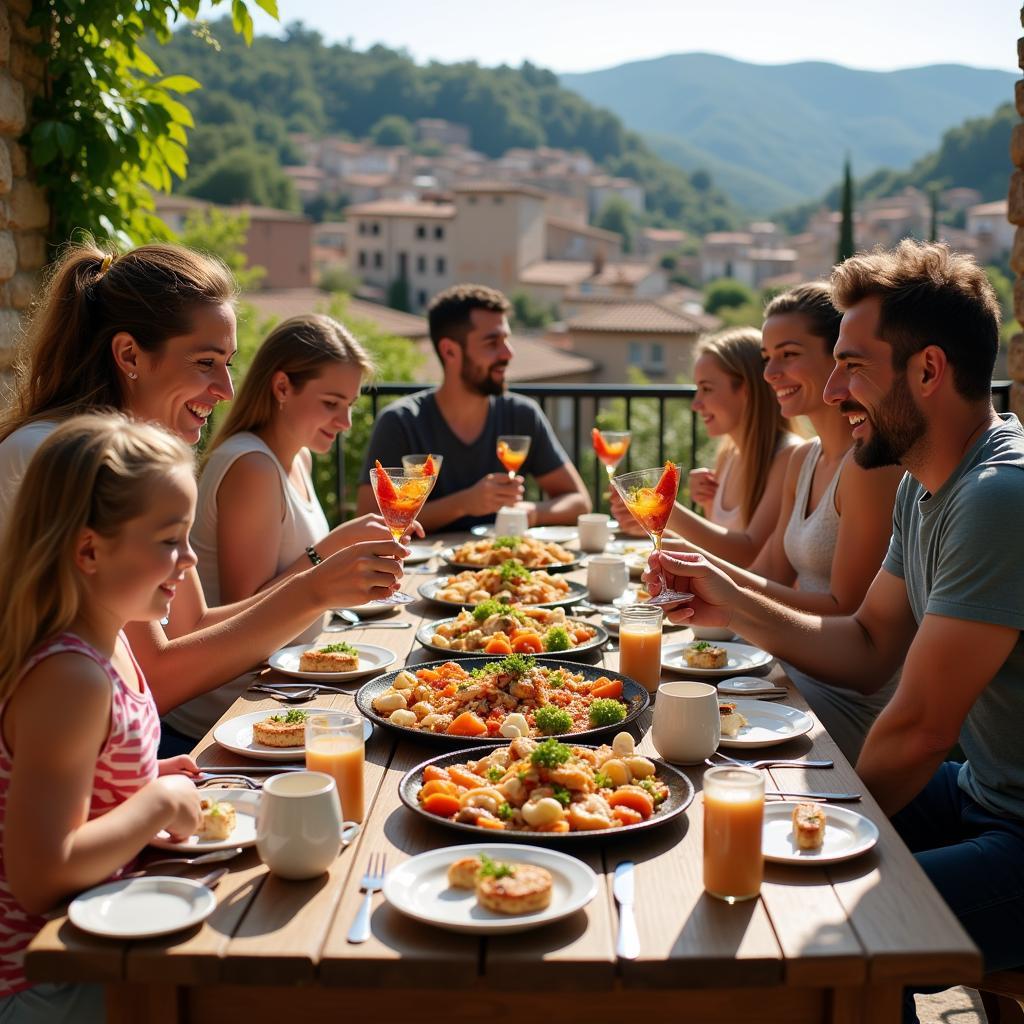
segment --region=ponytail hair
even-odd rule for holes
[[[158,425],[133,422],[118,412],[105,412],[74,417],[55,431],[37,450],[22,481],[0,550],[0,701],[6,700],[15,688],[29,657],[40,645],[69,628],[79,613],[81,599],[80,574],[75,564],[75,548],[84,527],[110,538],[128,521],[146,512],[153,483],[176,468],[195,466],[192,452],[178,439]]]
[[[790,428],[789,421],[782,417],[778,401],[763,376],[764,367],[760,331],[750,327],[741,327],[722,331],[704,338],[697,344],[696,357],[708,355],[715,359],[723,371],[732,379],[735,389],[745,383],[747,396],[740,433],[742,440],[739,450],[742,484],[740,505],[743,522],[749,524],[764,494],[775,454]],[[727,437],[720,451],[727,452],[734,444]]]
[[[27,422],[42,418],[59,420],[96,408],[124,409],[127,397],[110,347],[115,334],[128,332],[143,351],[158,354],[169,338],[190,333],[195,308],[234,301],[236,290],[231,273],[219,259],[174,244],[146,244],[121,255],[102,250],[94,241],[67,246],[43,285],[15,367],[16,392],[11,408],[0,424],[0,440]]]
[[[350,332],[333,318],[319,314],[307,314],[290,318],[275,327],[260,346],[232,402],[229,413],[209,444],[203,461],[220,445],[237,433],[262,429],[271,421],[276,405],[272,392],[272,380],[279,371],[285,373],[294,388],[299,390],[328,364],[356,365],[364,379],[372,375],[374,367],[371,357]]]

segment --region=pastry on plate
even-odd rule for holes
[[[826,826],[826,820],[823,808],[818,803],[799,803],[794,807],[792,817],[793,834],[798,848],[802,850],[817,850],[822,847]]]
[[[736,737],[741,729],[749,724],[747,718],[737,711],[735,703],[719,701],[721,732],[723,737],[732,738]]]
[[[706,641],[698,641],[689,645],[684,651],[684,656],[688,666],[692,668],[713,669],[722,668],[727,665],[728,657],[727,651]]]
[[[236,810],[230,803],[211,800],[203,797],[200,802],[202,817],[200,826],[195,834],[201,839],[217,841],[229,838],[236,826]]]
[[[476,885],[476,877],[482,866],[481,858],[474,856],[460,858],[449,866],[447,876],[449,885],[454,888],[475,889]]]
[[[321,672],[346,672],[358,669],[359,663],[358,649],[344,642],[337,642],[318,648],[312,648],[303,652],[300,657],[299,664],[300,671]]]
[[[481,906],[493,912],[509,915],[532,913],[544,909],[550,904],[552,891],[552,876],[546,869],[531,864],[496,862],[482,855],[482,866],[476,876],[476,899]]]
[[[254,723],[252,727],[253,739],[257,743],[274,747],[296,747],[303,746],[305,741],[305,729],[308,713],[303,710],[293,709],[284,714],[277,714]]]

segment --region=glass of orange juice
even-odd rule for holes
[[[711,895],[731,904],[754,898],[759,894],[764,872],[762,837],[764,805],[764,774],[755,769],[724,766],[708,769],[703,776],[704,829],[704,888]]]
[[[343,818],[349,821],[362,822],[365,813],[363,780],[365,755],[362,720],[354,716],[338,712],[311,714],[307,721],[305,739],[307,770],[327,773],[335,779]]]
[[[619,671],[640,683],[651,694],[656,694],[660,685],[663,613],[661,608],[644,603],[623,607],[620,614],[619,640],[620,648]]]

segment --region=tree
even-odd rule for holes
[[[627,253],[632,251],[636,222],[633,208],[620,196],[611,196],[605,203],[598,215],[596,223],[597,227],[620,234],[623,241],[623,251]]]
[[[51,242],[62,242],[80,230],[128,246],[151,237],[168,237],[167,227],[156,215],[152,190],[170,192],[175,177],[184,178],[187,172],[187,129],[194,124],[190,110],[177,98],[200,87],[191,75],[165,75],[141,45],[146,36],[165,44],[171,37],[171,24],[198,18],[199,0],[150,0],[144,5],[131,0],[47,0],[32,4],[28,24],[41,30],[45,43],[39,45],[47,60],[47,89],[33,102],[30,151],[39,184],[49,189],[51,208]],[[251,44],[254,26],[245,0],[231,0],[232,26]],[[276,0],[254,0],[259,7],[277,19]],[[211,0],[212,7],[224,0]]]
[[[409,313],[410,309],[409,282],[404,276],[394,279],[388,286],[386,298],[386,303],[390,308]]]
[[[267,154],[251,149],[223,154],[206,167],[186,188],[188,194],[224,205],[247,203],[298,212],[300,205],[293,183],[281,170],[279,165]]]
[[[245,249],[249,226],[249,216],[243,213],[235,214],[214,208],[189,212],[178,240],[182,244],[196,250],[212,254],[221,259],[231,271],[242,294],[258,287],[266,272],[264,267],[248,265]]]
[[[853,184],[850,159],[848,155],[845,162],[843,187],[841,205],[842,218],[837,248],[836,262],[841,263],[848,258],[854,255],[855,249],[853,214]]]
[[[513,326],[524,329],[538,329],[546,327],[554,318],[553,311],[535,300],[527,293],[519,291],[514,293],[511,297]]]
[[[939,201],[941,190],[941,185],[936,182],[930,182],[927,188],[927,193],[929,198],[930,214],[929,241],[934,242],[938,240],[939,205]]]
[[[755,292],[742,282],[732,278],[721,278],[709,283],[706,287],[704,293],[704,307],[706,312],[713,315],[719,315],[722,310],[756,304],[757,296]]]
[[[370,130],[370,136],[373,142],[380,146],[410,146],[414,140],[414,134],[412,126],[406,118],[399,115],[389,115],[378,120]]]

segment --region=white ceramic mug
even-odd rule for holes
[[[594,555],[587,562],[587,586],[591,601],[609,602],[619,597],[625,592],[628,582],[628,570],[624,557],[612,555]]]
[[[319,876],[329,868],[339,853],[342,842],[342,824],[339,799],[334,779],[325,773],[304,771],[273,776],[264,783],[257,815],[257,849],[260,857],[272,873],[286,879],[301,880]]]
[[[701,682],[675,681],[659,686],[654,706],[652,729],[652,740],[657,751],[666,761],[685,764],[700,764],[717,749],[721,736],[721,728],[717,689],[713,686]]]
[[[579,516],[577,523],[580,549],[589,552],[602,552],[611,539],[610,522],[610,517],[602,513],[587,513]]]
[[[495,536],[522,536],[528,528],[529,524],[528,511],[525,509],[506,505],[498,510],[495,520]]]

